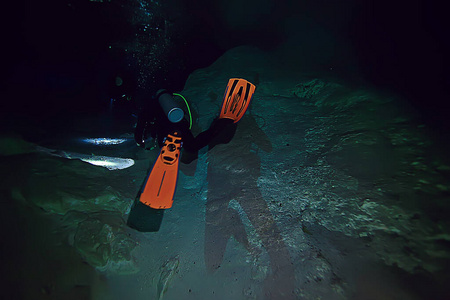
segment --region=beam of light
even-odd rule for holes
[[[110,170],[116,170],[125,169],[134,165],[134,163],[135,163],[133,159],[123,158],[110,157],[104,156],[95,156],[91,158],[89,158],[79,157],[79,159],[92,165],[104,167]]]
[[[127,139],[113,138],[85,138],[87,139],[83,139],[83,142],[92,144],[97,145],[116,145],[121,144],[127,141]]]
[[[51,149],[39,146],[36,146],[36,150],[43,153],[53,156],[60,157],[68,159],[78,159],[84,162],[97,166],[108,168],[110,170],[117,170],[129,168],[135,164],[134,160],[129,158],[112,157],[106,156],[88,155],[79,153],[62,151],[58,150]]]

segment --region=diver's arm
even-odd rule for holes
[[[146,121],[143,117],[141,113],[140,116],[138,118],[134,134],[134,138],[136,143],[139,147],[145,147],[145,142],[144,133],[147,121],[146,123]]]
[[[137,122],[134,134],[134,137],[135,141],[139,147],[145,148],[145,144],[146,140],[150,139],[154,139],[156,137],[155,122],[156,121],[150,113],[144,110],[140,113],[139,113]]]

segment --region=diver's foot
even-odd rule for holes
[[[250,103],[256,88],[255,85],[244,79],[233,78],[229,80],[226,90],[224,98],[220,113],[220,119],[231,119],[236,123],[242,118],[246,111]]]

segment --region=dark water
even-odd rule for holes
[[[255,47],[276,59],[277,74],[271,65],[250,63],[253,57],[236,54],[235,59],[248,62],[250,78],[260,89],[259,103],[255,104],[255,118],[243,123],[249,131],[236,136],[233,151],[216,149],[207,154],[208,160],[185,169],[207,183],[193,183],[183,176],[180,198],[200,201],[201,212],[183,202],[179,209],[167,212],[159,235],[140,233],[128,228],[125,232],[143,244],[139,257],[141,266],[157,269],[179,248],[196,252],[191,256],[181,256],[181,270],[193,278],[202,278],[208,282],[182,281],[178,271],[166,298],[206,299],[207,295],[227,299],[234,296],[214,278],[225,280],[241,274],[242,286],[236,283],[237,299],[318,296],[331,300],[336,294],[323,286],[346,287],[345,299],[448,299],[448,181],[449,94],[448,56],[450,45],[445,32],[449,25],[442,6],[435,1],[406,2],[366,1],[195,1],[63,1],[23,1],[6,4],[5,11],[11,16],[3,26],[5,44],[0,121],[2,134],[18,134],[28,142],[59,150],[134,158],[138,168],[119,175],[85,169],[75,162],[49,161],[38,155],[2,157],[2,214],[4,238],[2,249],[8,280],[5,288],[12,299],[116,299],[111,295],[115,288],[119,298],[127,297],[129,288],[137,298],[149,296],[154,274],[147,270],[125,279],[112,276],[108,279],[90,265],[59,230],[61,216],[47,212],[45,202],[27,199],[28,194],[51,198],[60,191],[72,194],[104,194],[104,186],[111,186],[127,204],[133,201],[158,150],[149,153],[135,149],[132,135],[139,108],[160,88],[181,92],[193,71],[209,66],[230,49],[243,45]],[[286,92],[297,88],[294,77],[319,78],[355,89],[364,86],[390,100],[392,95],[402,99],[395,102],[341,106],[309,104],[307,96]],[[228,70],[234,64],[228,63],[206,74],[187,89],[193,96],[190,100],[204,123],[218,104],[212,104],[223,92],[216,79],[229,71],[230,76],[245,76]],[[343,215],[357,215],[355,205],[370,210],[374,204],[400,208],[417,213],[397,217],[397,223],[378,210],[372,225],[364,223],[357,239],[339,225],[353,220]],[[420,259],[443,267],[433,272],[432,267],[405,271],[404,265],[374,259],[371,253],[398,253],[400,248],[404,257]],[[127,137],[127,142],[119,147],[94,148],[78,142],[79,137],[104,137]],[[373,235],[366,229],[380,221],[391,229],[400,221],[412,228]],[[244,261],[249,252],[258,269],[249,275],[238,263],[228,270],[226,261]],[[94,217],[112,228],[123,226],[128,212],[121,211],[113,222],[103,215]],[[423,252],[419,246],[429,239],[434,246]],[[342,217],[331,212],[343,202]],[[288,78],[282,83],[270,84],[278,75]],[[90,214],[89,208],[82,206],[80,212]],[[306,199],[317,207],[305,206]],[[203,272],[220,275],[204,277]],[[76,216],[74,224],[84,219]]]

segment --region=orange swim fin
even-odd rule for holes
[[[225,118],[232,119],[236,123],[242,118],[246,111],[249,105],[256,88],[255,85],[244,79],[234,78],[229,80],[224,96],[222,107],[220,113],[220,118]]]
[[[144,186],[143,192],[140,196],[140,202],[154,209],[166,209],[172,207],[173,199],[176,187],[180,154],[182,143],[182,139],[178,132],[169,135],[165,139],[159,155],[150,173]]]

